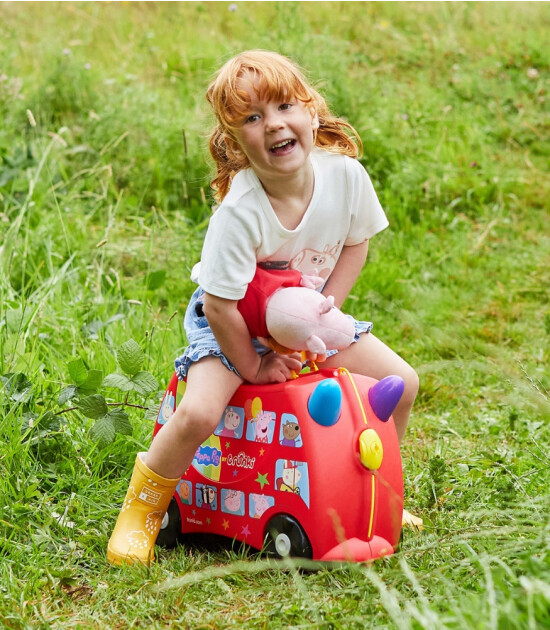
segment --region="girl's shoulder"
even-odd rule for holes
[[[256,189],[260,185],[258,180],[251,169],[245,169],[240,171],[233,177],[230,188],[226,196],[220,204],[220,208],[224,206],[235,206],[245,197]]]
[[[317,164],[319,174],[324,181],[332,182],[332,185],[337,185],[344,188],[354,187],[361,184],[368,176],[367,172],[359,160],[346,155],[334,153],[322,149],[314,151],[314,158]]]
[[[336,170],[343,172],[360,172],[365,169],[357,159],[349,156],[329,151],[325,149],[317,148],[312,153],[314,158],[318,163],[320,167],[332,171]]]
[[[245,169],[234,176],[230,189],[220,204],[215,210],[210,218],[208,231],[227,235],[232,234],[244,233],[258,235],[265,220],[265,212],[262,206],[262,189],[259,181],[251,169]]]

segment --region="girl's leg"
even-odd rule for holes
[[[242,382],[241,378],[235,373],[227,369],[217,357],[207,357],[190,366],[187,376],[186,390],[180,404],[173,415],[157,434],[146,456],[145,462],[150,469],[167,478],[180,477],[189,466],[199,445],[213,432],[221,418],[224,410],[233,394]]]
[[[405,386],[403,396],[394,411],[393,416],[399,441],[401,442],[406,430],[411,410],[419,388],[419,379],[413,368],[391,349],[371,333],[361,334],[358,341],[347,348],[330,357],[323,363],[321,367],[343,367],[353,373],[369,376],[378,380],[390,375],[397,375],[404,379]]]
[[[215,429],[229,400],[242,381],[235,373],[228,370],[218,358],[208,357],[196,363],[189,369],[185,394],[174,414],[156,436],[148,453],[137,454],[135,467],[123,505],[107,548],[107,560],[113,564],[141,562],[149,565],[154,559],[154,546],[161,523],[182,474],[189,466],[198,447]]]

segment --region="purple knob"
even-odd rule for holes
[[[402,378],[396,375],[391,375],[383,379],[370,388],[368,395],[369,402],[372,409],[378,418],[382,421],[386,422],[390,417],[398,403],[404,391],[404,382]]]

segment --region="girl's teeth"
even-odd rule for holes
[[[276,149],[281,148],[285,146],[291,142],[291,140],[287,140],[289,141],[284,141],[280,143],[276,144],[272,146],[272,149]]]

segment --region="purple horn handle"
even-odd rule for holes
[[[404,389],[404,382],[402,378],[396,375],[391,375],[383,379],[370,388],[368,395],[369,402],[372,409],[378,418],[382,421],[386,422],[390,417],[402,396]]]

